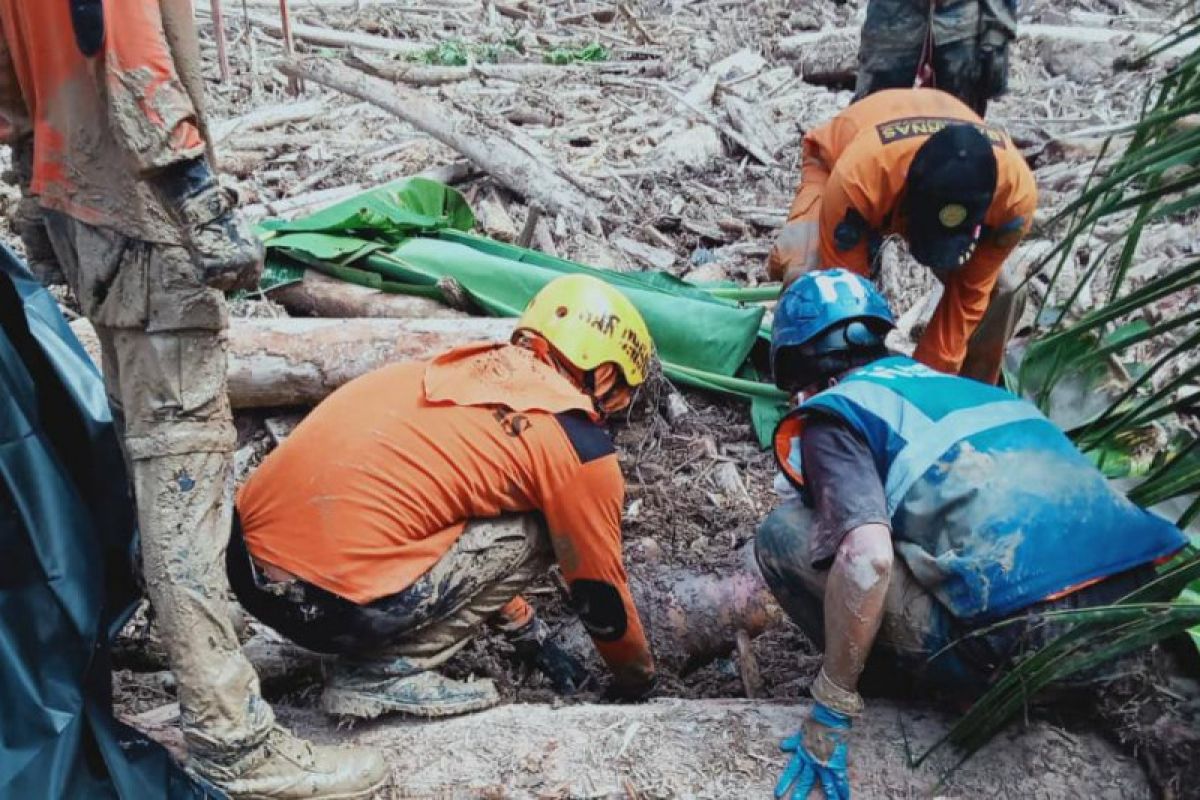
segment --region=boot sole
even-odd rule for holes
[[[381,780],[372,786],[367,788],[348,793],[312,795],[313,800],[366,800],[377,796],[390,783],[390,774],[386,774]],[[244,794],[236,795],[236,800],[279,800],[278,795]]]
[[[334,716],[346,716],[364,719],[372,719],[387,713],[398,713],[427,719],[447,717],[488,709],[499,704],[501,699],[498,693],[486,698],[479,698],[452,703],[440,702],[436,704],[410,704],[380,699],[376,696],[346,691],[337,691],[331,698],[329,691],[322,696],[322,707],[325,712]]]
[[[382,777],[371,786],[347,792],[332,794],[309,795],[305,797],[315,800],[368,800],[379,795],[381,791],[391,783],[391,771],[389,767]],[[189,774],[202,780],[206,786],[210,786],[234,800],[279,800],[279,794],[242,793],[230,794],[216,784],[188,769]]]

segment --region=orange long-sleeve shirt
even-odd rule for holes
[[[162,0],[104,0],[104,40],[97,55],[85,58],[75,42],[69,3],[46,0],[0,0],[0,26],[6,58],[0,58],[0,68],[7,72],[0,80],[0,116],[10,124],[0,126],[8,134],[20,134],[31,125],[34,138],[33,190],[43,205],[91,224],[109,227],[133,238],[177,244],[175,229],[161,203],[143,179],[149,172],[205,153],[197,113],[181,79],[164,30]]]
[[[540,509],[546,520],[557,560],[577,602],[584,600],[581,616],[603,658],[618,677],[636,683],[653,673],[653,662],[622,562],[621,525],[624,483],[610,438],[591,417],[591,400],[528,351],[514,346],[476,345],[452,351],[433,361],[388,366],[352,381],[324,400],[258,468],[236,500],[247,546],[256,559],[361,604],[405,589],[449,551],[469,520]],[[519,598],[505,611],[510,618],[527,610]]]
[[[802,179],[789,213],[789,219],[818,222],[820,234],[819,264],[824,268],[840,266],[867,276],[870,272],[870,235],[863,235],[850,249],[839,248],[835,231],[850,209],[858,212],[875,235],[905,234],[899,206],[909,167],[919,147],[949,121],[977,124],[992,140],[997,159],[998,177],[995,195],[984,220],[985,232],[975,254],[966,265],[946,278],[944,294],[914,353],[916,359],[936,369],[956,374],[964,359],[967,342],[986,310],[991,292],[1006,259],[1032,225],[1037,196],[1034,177],[1009,135],[985,122],[955,97],[934,89],[896,89],[877,92],[849,106],[829,122],[809,132],[803,140]]]

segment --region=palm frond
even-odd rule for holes
[[[1060,239],[1042,257],[1031,274],[1042,281],[1038,325],[1015,373],[1008,376],[1013,387],[1048,412],[1071,411],[1070,436],[1110,474],[1109,467],[1119,461],[1131,482],[1130,499],[1146,507],[1183,500],[1175,522],[1184,528],[1200,517],[1200,440],[1181,419],[1200,415],[1200,357],[1200,258],[1170,257],[1156,276],[1139,275],[1138,260],[1155,226],[1171,223],[1200,224],[1200,128],[1192,121],[1200,111],[1200,50],[1199,46],[1159,78],[1145,96],[1139,122],[1122,132],[1128,139],[1105,141],[1078,195],[1049,221],[1048,226],[1064,230]],[[1191,628],[1200,647],[1200,552],[1191,548],[1160,569],[1157,579],[1110,606],[1044,613],[1035,625],[1065,626],[1066,631],[1009,669],[919,761],[946,744],[956,745],[965,760],[1017,715],[1039,691]],[[1134,62],[1135,66],[1189,43],[1200,43],[1200,14],[1195,14]],[[1149,458],[1135,459],[1131,450],[1149,441],[1158,443]],[[1101,225],[1120,227],[1120,236],[1094,237]],[[1015,622],[1002,622],[971,634],[978,636]],[[1096,306],[1084,309],[1090,298],[1101,298]],[[1081,260],[1087,246],[1095,252]]]

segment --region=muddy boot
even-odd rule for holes
[[[335,665],[322,697],[322,708],[331,715],[373,718],[392,711],[428,718],[449,716],[481,710],[497,705],[500,697],[492,681],[487,679],[464,682],[447,678],[435,671],[421,668],[408,659],[397,659],[372,663],[355,663],[344,660]]]
[[[374,748],[318,746],[297,738],[282,727],[275,726],[261,746],[241,757],[227,763],[193,757],[188,765],[202,777],[222,789],[234,800],[288,800],[303,798],[307,800],[347,800],[373,797],[387,782],[389,770],[382,756]]]

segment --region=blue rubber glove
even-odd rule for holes
[[[781,741],[781,751],[794,753],[775,788],[774,795],[777,800],[789,797],[793,800],[805,800],[813,786],[819,782],[828,800],[849,800],[851,795],[847,766],[848,745],[845,737],[851,726],[851,718],[819,703],[815,703],[810,716],[799,733]]]

